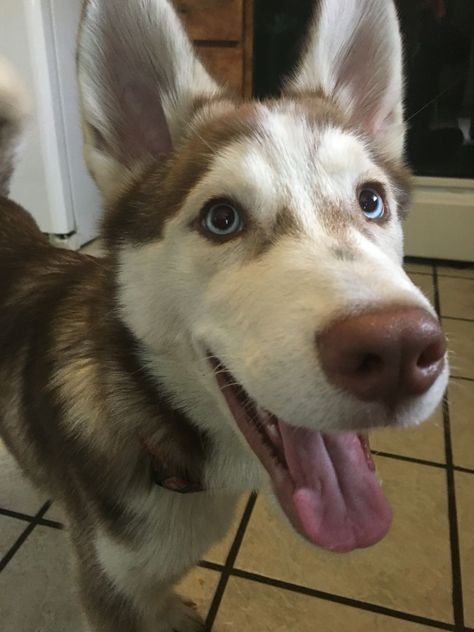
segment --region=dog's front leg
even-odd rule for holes
[[[183,495],[154,488],[143,497],[136,495],[130,508],[134,516],[123,533],[96,526],[95,534],[88,539],[87,550],[79,551],[79,573],[83,603],[93,631],[104,632],[197,632],[203,629],[202,622],[194,608],[183,601],[173,592],[173,587],[198,561],[214,542],[222,538],[230,525],[238,496],[202,493]]]
[[[96,559],[81,556],[78,560],[78,569],[81,603],[85,617],[84,632],[200,632],[204,629],[202,621],[192,603],[186,602],[172,591],[173,582],[152,582],[145,587],[133,571],[125,580],[124,586],[118,586],[112,577],[98,564]],[[130,562],[128,556],[125,562]]]
[[[184,600],[171,591],[152,601],[150,612],[145,615],[145,621],[144,632],[203,632],[204,628],[204,624],[193,604]]]

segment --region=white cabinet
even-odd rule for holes
[[[414,191],[412,207],[405,225],[405,254],[409,256],[438,259],[473,262],[474,258],[474,180],[464,179],[416,177]]]

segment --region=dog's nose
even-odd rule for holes
[[[380,401],[393,406],[406,397],[420,395],[428,390],[442,371],[446,349],[446,340],[438,321],[425,310],[418,308],[393,307],[359,314],[332,323],[316,340],[323,369],[330,382],[364,401]]]

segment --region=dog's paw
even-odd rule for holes
[[[159,628],[158,632],[204,632],[204,624],[202,619],[198,613],[195,604],[189,601],[183,600],[176,595],[172,595],[169,602],[163,627]]]

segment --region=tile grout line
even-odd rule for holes
[[[464,281],[474,281],[474,276],[471,277],[467,276],[456,275],[438,272],[438,276],[443,279],[447,278],[448,279],[454,279]],[[432,272],[419,271],[411,270],[407,270],[405,267],[404,270],[408,275],[416,275],[432,277]]]
[[[453,463],[450,423],[449,400],[447,393],[443,399],[443,413],[445,429],[445,438],[446,460],[447,466],[446,471],[446,475],[448,498],[448,509],[452,571],[453,601],[454,617],[456,625],[463,629],[464,623],[464,616],[461,567],[459,540],[459,531],[457,517],[456,495],[455,484],[455,471]]]
[[[442,278],[453,279],[464,281],[474,281],[474,276],[471,277],[444,273],[438,272],[438,276]],[[423,276],[432,277],[433,273],[429,271],[415,270],[410,270],[403,267],[404,271],[410,276],[411,275]]]
[[[230,573],[231,576],[295,593],[354,608],[360,610],[366,611],[397,619],[421,624],[432,628],[446,630],[452,632],[456,630],[455,625],[423,616],[392,609],[388,607],[343,596],[296,584],[234,567]]]
[[[26,514],[22,512],[19,512],[2,507],[0,507],[0,516],[3,516],[23,521],[24,522],[33,522],[35,519],[35,515]],[[64,525],[60,522],[43,518],[38,520],[38,526],[44,526],[60,530],[65,529]]]
[[[464,467],[460,466],[453,466],[453,470],[457,471],[458,472],[470,474],[474,474],[474,469]]]
[[[24,530],[0,561],[0,572],[2,572],[27,539],[39,523],[44,515],[49,509],[51,505],[51,501],[47,501],[41,508],[33,519]]]
[[[239,551],[257,498],[256,493],[252,493],[247,503],[236,534],[233,542],[226,559],[220,578],[205,621],[205,632],[211,632],[233,567]]]
[[[449,403],[448,393],[446,392],[443,398],[443,415],[445,446],[446,464],[446,476],[449,526],[451,558],[452,588],[452,600],[455,628],[460,630],[464,629],[464,617],[461,564],[459,541],[459,533],[457,515],[455,480],[455,474],[453,460]],[[440,318],[440,300],[437,267],[433,263],[433,275],[435,294],[435,308]]]
[[[432,272],[417,271],[413,270],[407,270],[405,267],[404,269],[405,273],[408,275],[416,275],[432,277]]]
[[[371,450],[373,455],[382,457],[421,465],[441,469],[448,469],[448,464],[422,459],[394,453],[390,453],[382,451],[375,450]],[[474,475],[474,469],[452,464],[452,470]]]
[[[315,588],[311,588],[265,575],[244,570],[234,566],[229,573],[231,577],[236,577],[275,588],[326,601],[339,604],[360,610],[371,612],[396,619],[401,619],[415,623],[420,623],[427,626],[438,629],[453,632],[457,631],[453,623],[447,623],[400,610],[396,610],[366,601],[360,601],[356,599],[322,591]],[[221,564],[202,560],[199,564],[200,568],[205,568],[212,571],[223,572],[225,567]],[[471,628],[463,628],[463,632],[474,632]]]
[[[464,276],[446,273],[442,272],[438,272],[439,277],[446,278],[462,280],[472,281],[474,280],[474,276]],[[422,274],[426,274],[424,273],[419,273]]]
[[[15,511],[0,507],[0,515],[14,519],[20,520],[24,522],[30,522],[34,521],[34,516]]]
[[[403,461],[426,466],[433,467],[440,469],[446,469],[447,466],[443,463],[408,456],[394,453],[390,453],[373,449],[371,451],[372,455],[397,460]]]
[[[454,376],[453,374],[452,379],[459,380],[461,380],[470,382],[474,382],[474,377],[467,377],[455,375]]]
[[[442,266],[440,267],[464,271],[474,271],[474,262],[467,262],[454,260],[433,258],[431,257],[427,257],[405,256],[403,264],[406,265],[419,265],[427,267]]]
[[[225,566],[221,564],[205,560],[201,560],[198,564],[199,567],[221,573],[225,570]]]
[[[474,319],[471,318],[459,317],[444,315],[439,315],[442,320],[456,321],[463,322],[474,323]]]
[[[419,615],[393,609],[369,602],[362,601],[333,593],[329,593],[316,589],[312,588],[234,567],[230,571],[230,576],[239,578],[280,589],[343,605],[357,609],[367,611],[397,619],[406,620],[415,623],[419,623],[437,629],[443,629],[451,632],[455,632],[456,628],[451,624]],[[225,567],[220,564],[204,560],[199,563],[200,567],[217,572],[222,572]],[[474,632],[471,628],[463,628],[463,632]]]
[[[64,530],[66,526],[62,523],[55,521],[47,519],[42,519],[38,521],[38,526],[43,526],[55,529],[56,530]]]
[[[448,623],[425,617],[400,610],[396,610],[366,601],[362,601],[334,593],[329,593],[315,588],[311,588],[258,573],[238,568],[234,566],[230,572],[230,577],[236,577],[260,584],[314,598],[335,603],[359,610],[371,612],[396,619],[401,619],[415,623],[420,623],[435,629],[448,630],[451,632],[460,632],[454,627],[454,623]],[[224,570],[224,566],[215,562],[209,562],[203,559],[199,564],[200,568],[205,568],[212,571],[221,572]],[[461,632],[474,632],[471,628],[463,628]]]

